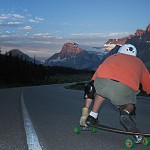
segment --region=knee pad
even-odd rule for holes
[[[94,81],[93,80],[85,84],[84,97],[84,99],[90,98],[88,99],[94,99],[95,91],[96,93],[94,85]]]

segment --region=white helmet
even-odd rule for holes
[[[126,44],[122,46],[121,46],[118,51],[119,53],[123,53],[128,55],[137,56],[137,51],[136,47],[131,44]]]

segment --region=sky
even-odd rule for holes
[[[52,0],[0,0],[0,46],[2,53],[4,53],[12,49],[18,49],[25,53],[31,57],[44,58],[48,58],[54,54],[59,52],[64,44],[68,42],[73,42],[77,43],[81,45],[90,46],[102,47],[107,40],[114,38],[119,38],[134,34],[137,29],[141,29],[145,30],[150,23],[150,10],[149,12],[150,0],[124,0],[126,1],[117,0]]]

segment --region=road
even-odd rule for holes
[[[21,101],[21,95],[23,95],[24,102],[32,123],[34,129],[37,135],[40,145],[43,150],[108,150],[126,150],[124,142],[127,138],[131,138],[131,136],[107,132],[103,131],[99,131],[96,133],[85,132],[81,132],[81,134],[76,134],[72,131],[76,125],[78,125],[81,113],[81,109],[84,104],[83,95],[83,91],[77,91],[64,89],[64,84],[58,85],[39,86],[31,87],[14,88],[6,89],[1,89],[0,92],[0,149],[3,150],[27,150],[28,148],[27,138],[23,120]],[[149,119],[150,113],[150,98],[146,98],[138,97],[137,109],[137,113],[136,120],[139,127],[143,132],[150,132],[150,123]],[[103,105],[99,113],[99,121],[110,126],[122,128],[119,122],[119,113],[117,109],[107,100]],[[143,149],[142,145],[136,145],[134,149],[139,150]],[[146,147],[145,150],[149,149],[150,147]]]

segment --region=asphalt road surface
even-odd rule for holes
[[[23,96],[24,102],[39,142],[43,150],[125,150],[127,149],[124,144],[124,141],[128,138],[132,138],[132,136],[113,133],[108,132],[99,130],[97,133],[91,133],[88,131],[84,131],[79,134],[75,134],[73,131],[74,127],[79,124],[79,120],[81,115],[81,110],[84,104],[83,95],[83,91],[77,91],[64,89],[64,85],[63,84],[59,85],[53,85],[32,87],[16,88],[4,89],[0,89],[0,150],[25,150],[30,149],[27,141],[27,137],[25,129],[23,116],[22,111],[21,99],[21,95]],[[150,98],[146,98],[138,97],[136,121],[141,131],[150,133]],[[99,122],[117,128],[122,128],[119,122],[119,113],[117,109],[107,100],[102,107],[99,113]],[[134,150],[150,149],[150,147],[144,147],[144,149],[142,145],[135,145]],[[39,148],[36,148],[32,150],[39,150]]]

